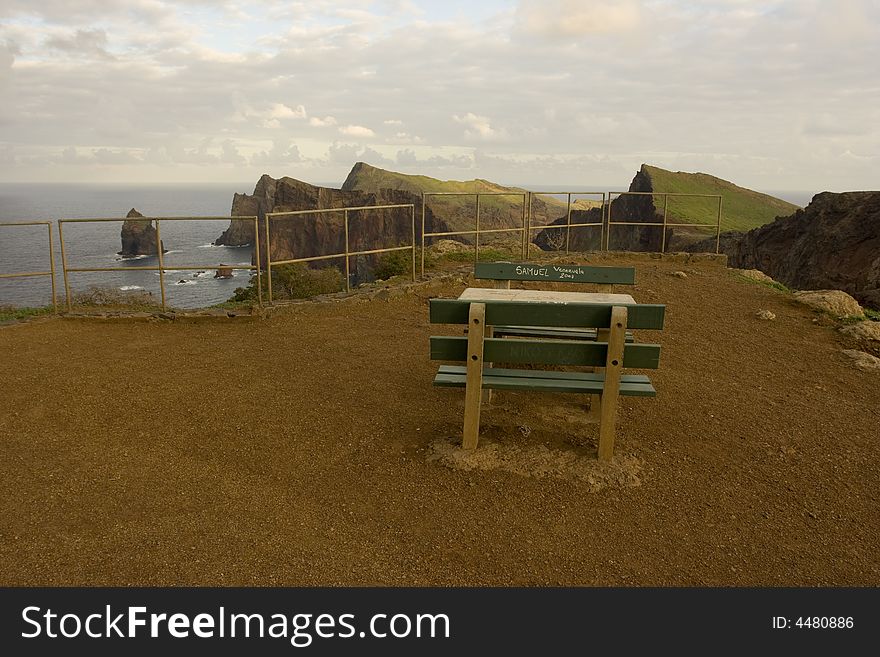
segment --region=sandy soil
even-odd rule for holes
[[[50,320],[0,328],[3,374],[0,405],[0,585],[339,585],[880,585],[880,375],[854,370],[841,352],[841,337],[835,328],[771,289],[740,281],[716,265],[637,263],[636,300],[668,304],[666,331],[637,333],[637,338],[663,344],[656,399],[623,398],[615,463],[601,468],[595,459],[596,426],[583,422],[581,399],[574,395],[502,394],[483,417],[483,441],[476,457],[457,454],[453,442],[461,430],[463,393],[430,385],[437,364],[428,360],[428,335],[445,330],[427,323],[427,296],[456,296],[463,287],[450,284],[392,298],[302,305],[256,323],[120,323]],[[774,322],[754,318],[760,308],[777,314]],[[677,268],[688,272],[685,280],[669,275]]]

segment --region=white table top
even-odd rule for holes
[[[480,302],[491,301],[500,301],[570,303],[635,304],[635,301],[631,295],[623,294],[584,292],[565,292],[523,289],[473,288],[466,288],[459,298],[461,300]]]

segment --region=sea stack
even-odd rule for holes
[[[123,257],[132,257],[142,255],[157,255],[157,234],[151,220],[137,220],[144,216],[133,208],[127,214],[121,230],[121,236],[122,250],[118,253]],[[162,252],[166,252],[163,245]]]

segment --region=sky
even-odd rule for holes
[[[262,173],[319,182],[341,182],[355,162],[446,179],[483,178],[507,184],[624,189],[642,162],[673,170],[706,172],[760,190],[838,191],[880,188],[880,0],[521,0],[517,1],[409,0],[290,1],[203,0],[0,0],[0,182],[255,182]]]

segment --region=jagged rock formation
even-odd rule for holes
[[[790,287],[798,289],[838,289],[847,292],[864,305],[880,309],[880,192],[818,193],[806,208],[746,233],[722,234],[721,252],[728,255],[729,266],[747,269],[758,269]],[[696,252],[707,249],[706,242],[692,245],[687,250]]]
[[[316,209],[402,204],[413,204],[416,210],[415,235],[417,246],[421,235],[421,200],[419,196],[405,190],[385,189],[374,192],[319,187],[288,177],[276,180],[264,174],[258,182],[252,195],[236,194],[233,201],[232,214],[238,216],[256,215],[260,218],[261,265],[266,266],[266,240],[263,228],[266,213]],[[272,262],[344,252],[345,248],[344,213],[317,213],[271,219],[270,247]],[[412,212],[407,207],[377,210],[349,211],[349,251],[361,251],[412,244],[413,239]],[[233,220],[230,226],[215,243],[240,246],[254,243],[253,220]],[[352,259],[352,284],[370,280],[372,266],[379,256],[359,256]],[[428,207],[425,214],[426,231],[447,230],[446,225],[436,219]],[[338,260],[316,261],[315,266],[334,265],[344,269],[344,258]]]
[[[781,199],[738,186],[728,181],[703,173],[674,172],[643,164],[630,185],[629,191],[642,194],[618,196],[610,205],[611,222],[661,224],[666,213],[668,225],[664,246],[662,227],[611,225],[609,247],[613,250],[646,251],[678,251],[715,233],[718,216],[718,195],[723,196],[722,230],[746,230],[765,224],[781,214],[794,212],[798,207]],[[570,246],[571,250],[594,250],[599,248],[599,227],[576,229]],[[565,231],[548,231],[541,234],[535,241],[546,250],[553,250],[562,239],[551,237]],[[598,210],[572,216],[572,223],[584,222],[599,223],[602,217]],[[700,227],[686,226],[672,226],[676,224],[700,224]],[[565,224],[564,218],[553,223]],[[715,252],[714,242],[709,250]],[[663,194],[669,194],[667,203]]]
[[[121,233],[122,250],[118,254],[124,257],[132,257],[140,255],[157,255],[157,241],[156,230],[151,220],[135,220],[144,216],[133,208],[126,214],[127,220],[123,222]],[[163,245],[162,252],[166,252]]]
[[[662,244],[662,228],[654,228],[650,226],[632,226],[610,225],[609,249],[614,250],[639,251],[660,251]],[[662,214],[657,212],[652,196],[648,194],[618,196],[609,204],[611,222],[650,223],[663,223]],[[602,209],[594,208],[586,211],[572,211],[571,223],[590,223],[596,226],[570,229],[568,250],[582,252],[599,250],[601,239]],[[536,235],[534,242],[544,250],[554,250],[565,249],[566,229],[546,228]],[[643,165],[641,170],[637,172],[628,189],[632,192],[652,192],[651,179]],[[556,226],[566,225],[567,217],[562,217],[549,224]],[[670,235],[673,229],[667,229]]]

